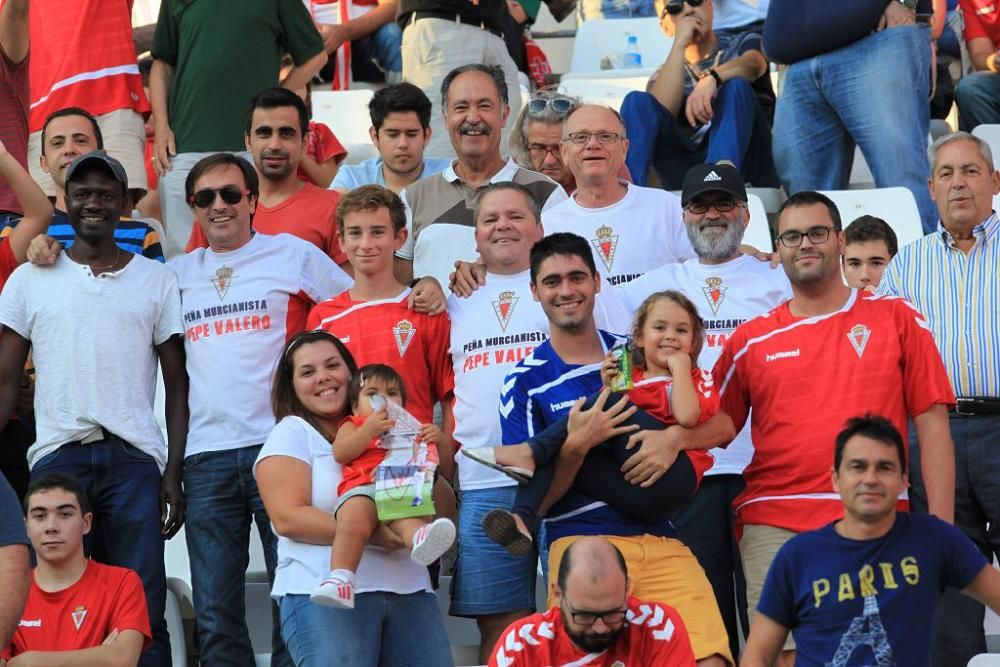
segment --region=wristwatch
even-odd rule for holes
[[[904,8],[911,11],[915,11],[919,0],[894,0],[899,2]]]

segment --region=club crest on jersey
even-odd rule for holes
[[[856,324],[851,329],[847,336],[852,346],[860,358],[862,357],[870,336],[871,330],[863,324]]]
[[[402,358],[416,334],[416,329],[410,321],[405,319],[399,321],[392,329],[399,354]]]
[[[714,316],[718,314],[718,310],[725,298],[725,295],[728,288],[722,284],[723,282],[721,278],[715,276],[706,278],[705,285],[702,290]]]
[[[492,303],[495,314],[503,332],[505,331],[511,317],[514,308],[519,300],[519,298],[514,291],[504,291],[498,295],[498,299]]]
[[[79,631],[87,615],[88,611],[84,606],[80,605],[71,613],[71,616],[74,624],[77,631]]]
[[[614,233],[610,226],[604,225],[596,231],[597,238],[591,240],[592,245],[602,260],[607,270],[611,271],[619,239],[619,235]]]
[[[224,300],[228,292],[235,274],[233,269],[227,266],[223,266],[216,270],[215,278],[212,278],[211,281],[219,295],[220,301]]]

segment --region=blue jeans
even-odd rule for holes
[[[646,185],[650,166],[655,169],[662,185],[667,189],[680,189],[687,169],[697,164],[729,159],[741,172],[745,180],[759,187],[775,187],[778,183],[772,160],[770,128],[766,117],[757,100],[754,89],[744,79],[733,79],[722,85],[713,104],[714,116],[706,138],[696,143],[690,137],[686,120],[680,122],[651,94],[644,92],[629,92],[624,99],[620,110],[630,140],[626,163],[636,185]]]
[[[914,194],[925,234],[935,229],[939,215],[926,186],[930,171],[927,153],[929,118],[930,39],[928,26],[920,24],[887,29],[868,36],[850,45],[794,64],[787,68],[784,89],[777,101],[774,126],[774,160],[783,186],[788,194],[806,190],[834,190],[847,188],[855,145],[860,147],[878,187],[904,186]]]
[[[85,538],[85,551],[98,562],[133,569],[143,582],[153,637],[153,644],[140,655],[139,667],[168,667],[172,664],[168,632],[164,616],[166,596],[166,583],[164,563],[164,542],[161,533],[159,496],[161,476],[158,466],[150,456],[117,437],[112,437],[89,444],[68,443],[37,461],[31,472],[32,480],[49,473],[63,473],[76,477],[86,490],[94,517],[91,531]]]
[[[435,596],[431,593],[419,592],[406,595],[384,592],[369,592],[356,595],[354,610],[335,609],[312,604],[307,595],[285,595],[280,604],[282,633],[296,667],[449,667],[453,665],[450,645]]]
[[[196,614],[196,636],[202,666],[214,667],[218,665],[255,666],[254,653],[245,620],[245,573],[249,563],[250,521],[255,521],[262,540],[268,580],[272,584],[277,560],[276,549],[277,540],[273,533],[253,475],[252,467],[261,445],[222,451],[197,453],[186,458],[184,464],[184,489],[187,502],[186,519],[186,534],[192,581],[193,602]],[[276,605],[273,607],[272,666],[284,666],[292,664],[281,639]]]
[[[978,72],[965,75],[957,84],[955,92],[955,97],[959,113],[959,126],[961,130],[971,132],[977,125],[1000,123],[1000,75],[993,72]]]
[[[956,470],[955,526],[968,535],[987,559],[992,562],[994,555],[1000,555],[1000,458],[996,454],[997,434],[1000,430],[1000,416],[965,416],[952,414],[949,421],[955,448]],[[985,609],[982,604],[952,588],[947,588],[939,599],[935,617],[935,633],[932,663],[935,667],[948,667],[967,664],[973,656],[987,651],[983,626]],[[927,514],[928,508],[926,492],[921,475],[919,450],[917,446],[915,429],[910,426],[910,450],[911,510]]]
[[[355,79],[362,81],[380,81],[384,78],[387,83],[399,83],[402,79],[402,58],[401,53],[402,31],[398,24],[394,21],[381,27],[369,36],[351,42],[352,60],[352,74]]]

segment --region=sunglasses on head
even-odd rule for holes
[[[667,15],[676,16],[682,12],[685,2],[693,7],[697,7],[703,4],[704,0],[670,0],[665,6],[660,18]]]
[[[224,203],[231,205],[237,204],[242,200],[244,196],[249,194],[249,190],[241,190],[234,186],[225,186],[218,189],[212,189],[208,188],[197,191],[190,197],[190,202],[199,208],[206,208],[212,205],[215,201],[217,195],[221,197]]]
[[[528,110],[531,115],[538,115],[543,113],[550,107],[556,114],[566,114],[573,108],[574,102],[568,98],[562,97],[556,97],[554,98],[535,98],[530,100],[528,104]]]

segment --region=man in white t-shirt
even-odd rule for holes
[[[532,298],[529,271],[529,249],[543,236],[537,201],[530,189],[512,181],[490,184],[481,191],[474,210],[476,247],[486,267],[485,284],[467,298],[449,297],[448,310],[452,322],[451,349],[455,375],[454,438],[463,447],[485,447],[502,443],[499,413],[494,407],[499,404],[504,378],[518,362],[549,337],[550,324],[539,303]],[[485,663],[498,637],[510,623],[531,613],[535,607],[535,559],[514,557],[486,536],[480,523],[488,510],[512,505],[516,488],[509,477],[461,456],[457,458],[460,486],[459,553],[452,585],[451,615],[475,617],[481,633],[480,662]],[[602,329],[625,330],[628,318],[619,295],[609,288],[599,293],[595,313]]]
[[[673,194],[660,189],[641,187],[620,180],[619,175],[629,146],[620,114],[610,108],[596,105],[583,105],[570,112],[564,123],[561,150],[563,162],[573,173],[578,188],[569,199],[545,211],[542,219],[546,233],[569,232],[581,235],[589,241],[599,270],[613,286],[626,283],[646,272],[670,262],[680,262],[695,256],[684,229],[679,199]]]
[[[246,627],[243,596],[250,521],[256,521],[263,545],[267,573],[272,581],[276,562],[276,542],[252,474],[252,464],[275,422],[269,400],[272,370],[286,340],[303,329],[310,305],[348,289],[352,281],[325,253],[310,243],[286,234],[271,236],[252,232],[251,221],[258,199],[258,177],[252,165],[226,152],[202,158],[192,169],[186,181],[186,198],[210,245],[171,261],[179,282],[186,339],[185,346],[190,384],[190,423],[183,473],[188,504],[187,538],[201,664],[252,664],[254,653]],[[274,664],[290,664],[275,621],[272,649]]]
[[[618,288],[632,312],[653,292],[669,289],[681,291],[697,306],[704,322],[706,339],[698,365],[710,371],[720,355],[727,337],[743,322],[763,314],[791,298],[791,287],[784,272],[741,252],[742,237],[750,219],[745,186],[739,171],[727,164],[703,164],[692,167],[685,176],[682,193],[685,228],[698,258],[656,269]],[[747,629],[745,584],[732,522],[732,501],[744,487],[742,473],[753,454],[748,423],[728,446],[710,450],[716,462],[705,474],[694,498],[672,517],[681,539],[696,554],[711,584],[726,624],[733,656],[739,653],[739,633],[736,621],[738,612],[741,628]]]
[[[33,479],[54,471],[78,478],[92,500],[94,522],[89,551],[94,560],[135,570],[143,581],[154,644],[144,653],[139,665],[165,667],[171,665],[169,639],[164,618],[166,591],[162,541],[176,533],[184,519],[184,498],[181,492],[181,466],[185,445],[188,380],[185,374],[180,301],[176,277],[170,269],[156,261],[120,249],[115,242],[115,227],[126,208],[128,183],[124,167],[116,160],[96,151],[76,158],[65,172],[67,213],[75,234],[73,245],[49,267],[24,264],[12,273],[0,299],[0,322],[4,327],[0,352],[0,427],[7,421],[16,405],[21,374],[30,346],[36,370],[35,409],[37,440],[27,452]],[[153,408],[158,362],[161,366],[166,394],[167,449]]]

